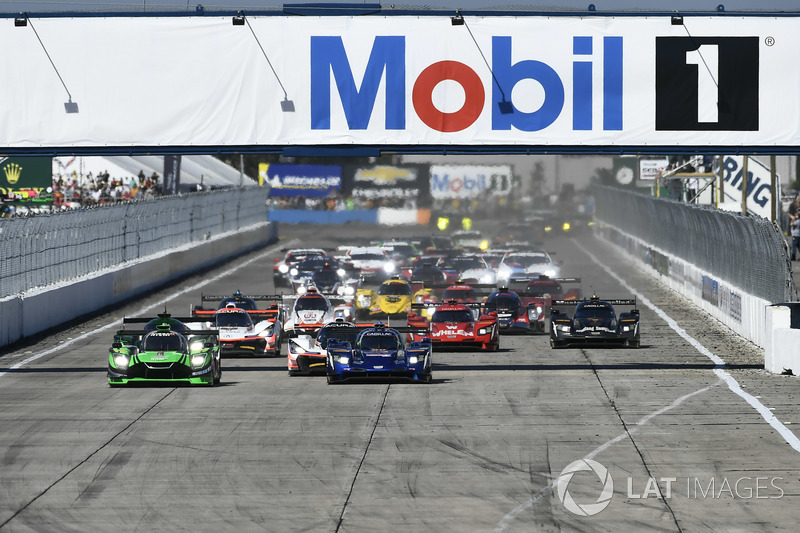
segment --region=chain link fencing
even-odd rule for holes
[[[246,188],[169,197],[85,210],[67,211],[21,218],[17,217],[0,219],[0,298],[20,294],[31,289],[70,281],[101,270],[169,251],[181,246],[207,240],[214,236],[233,231],[267,221],[266,200],[268,192],[267,188]]]
[[[595,185],[592,190],[596,206],[596,218],[664,252],[679,258],[738,288],[746,293],[774,303],[797,301],[797,290],[793,280],[788,248],[779,227],[766,219],[693,205],[610,187]]]

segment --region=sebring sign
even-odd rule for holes
[[[546,151],[552,147],[640,147],[640,152],[652,147],[800,146],[800,98],[787,98],[800,90],[800,17],[758,17],[712,16],[684,17],[684,26],[672,26],[669,16],[514,16],[468,17],[468,26],[451,26],[449,16],[285,16],[247,16],[248,26],[232,26],[230,16],[32,18],[29,26],[0,28],[0,48],[13,51],[0,60],[4,72],[14,72],[0,86],[0,152],[66,147],[113,148],[149,147],[155,151],[224,146],[242,148],[302,146],[503,146]],[[74,103],[73,112],[64,112],[67,101]]]

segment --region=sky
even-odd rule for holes
[[[598,12],[642,11],[661,12],[675,11],[690,12],[715,12],[721,4],[725,11],[752,12],[774,11],[800,13],[800,2],[793,0],[547,0],[540,2],[521,2],[517,0],[388,0],[382,4],[383,10],[454,10],[458,9],[478,11],[586,11],[591,3]],[[90,0],[73,2],[68,0],[38,1],[0,0],[0,13],[10,14],[14,13],[105,12],[117,13],[138,12],[195,11],[197,5],[202,4],[207,11],[228,10],[269,10],[276,9],[285,4],[311,3],[303,0],[290,1],[266,0],[145,0],[138,2],[131,0]],[[322,4],[345,3],[340,0],[318,0],[313,3]],[[351,2],[356,4],[377,2]]]

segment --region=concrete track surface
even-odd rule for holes
[[[796,377],[767,375],[762,368],[763,351],[735,336],[635,268],[591,236],[548,241],[546,247],[557,252],[565,276],[581,276],[583,292],[609,298],[641,297],[642,347],[638,349],[588,348],[550,349],[547,336],[502,337],[500,352],[435,352],[433,384],[389,383],[327,385],[323,376],[288,377],[285,359],[225,359],[221,386],[212,388],[166,387],[108,388],[105,365],[111,338],[122,317],[152,314],[164,309],[183,315],[202,293],[272,293],[271,267],[282,246],[334,246],[359,238],[421,233],[419,228],[396,229],[355,226],[330,227],[282,226],[281,243],[103,314],[3,351],[0,367],[0,532],[160,531],[481,532],[502,531],[796,531],[800,486],[800,448],[794,435],[800,382]]]

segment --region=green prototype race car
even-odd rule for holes
[[[219,383],[221,378],[220,349],[218,339],[218,330],[199,330],[189,328],[182,319],[163,313],[155,319],[125,318],[122,324],[137,323],[146,323],[141,331],[124,329],[117,331],[109,353],[108,366],[108,380],[110,387],[137,383],[165,383],[207,385],[211,386]]]

